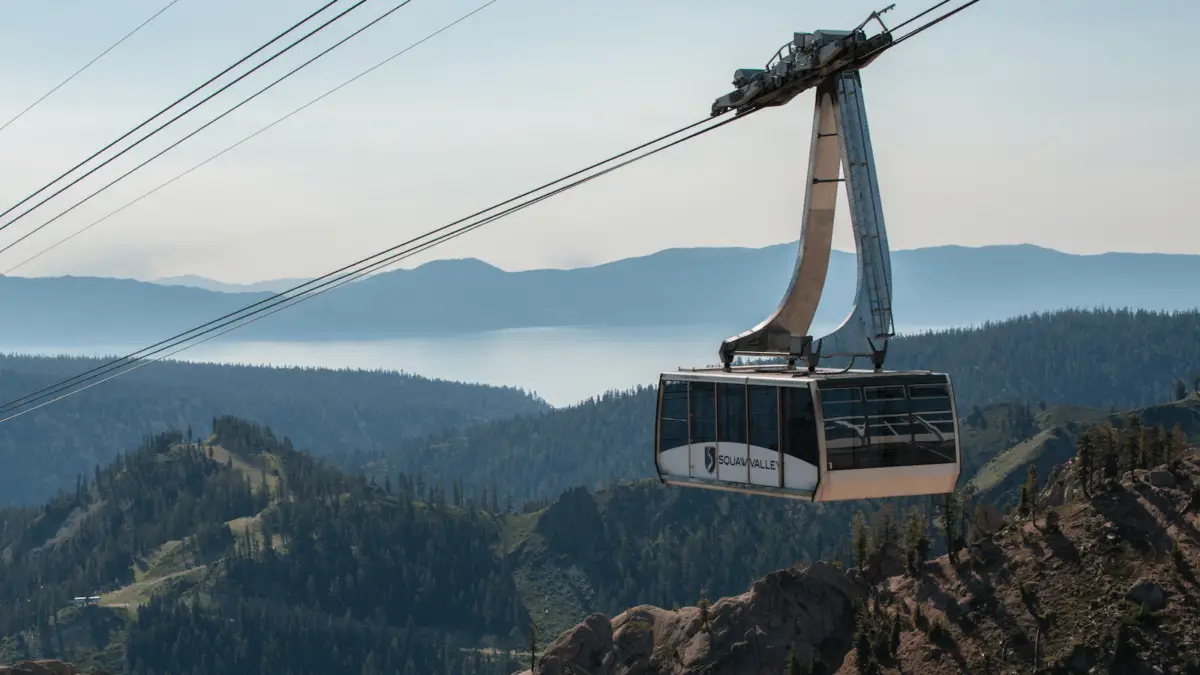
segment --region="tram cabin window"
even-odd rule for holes
[[[914,445],[920,450],[920,456],[912,463],[927,464],[950,463],[956,462],[956,422],[949,387],[945,384],[908,385],[908,395],[914,430]]]
[[[842,470],[952,463],[956,461],[955,419],[948,386],[944,384],[918,384],[906,385],[902,382],[890,382],[885,384],[856,387],[843,386],[820,389],[828,465],[829,470]]]
[[[747,388],[750,414],[749,423],[749,445],[776,451],[779,449],[779,404],[780,390],[774,387],[757,385],[749,385]]]
[[[711,382],[691,382],[689,391],[690,405],[690,444],[711,443],[716,441],[717,412],[716,407],[716,384]]]
[[[784,451],[788,455],[815,466],[819,466],[819,444],[816,426],[816,419],[812,395],[808,388],[794,387],[782,387],[780,390],[783,403],[783,418]]]
[[[718,433],[720,442],[745,444],[747,440],[746,397],[746,384],[727,384],[723,383],[716,386],[719,393]]]
[[[688,383],[684,381],[665,381],[662,386],[662,391],[659,448],[660,452],[688,445],[689,440],[688,423]]]
[[[863,404],[861,387],[839,387],[835,388],[822,389],[820,393],[827,457],[830,470],[866,468],[863,464],[865,458],[860,450],[865,444],[865,427],[866,419]]]

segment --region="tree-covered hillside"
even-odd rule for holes
[[[162,362],[0,425],[0,504],[39,502],[60,488],[72,489],[77,473],[90,473],[97,464],[107,464],[119,451],[136,445],[143,436],[175,428],[207,433],[213,416],[234,415],[288,430],[297,445],[327,454],[390,445],[405,437],[442,431],[478,421],[549,409],[545,403],[516,389],[440,381],[398,373],[296,368],[273,368]],[[101,365],[105,360],[66,357],[56,358],[0,356],[0,401],[7,402]]]
[[[857,511],[878,531],[894,531],[914,506],[935,552],[968,536],[980,499],[964,495],[820,504],[673,487],[646,480],[596,492],[575,488],[518,512],[507,509],[501,494],[407,476],[376,481],[339,473],[255,423],[220,417],[212,437],[197,445],[178,432],[159,434],[40,507],[0,508],[0,661],[52,655],[137,675],[160,673],[304,675],[332,672],[510,674],[535,622],[539,636],[553,635],[596,611],[613,613],[646,601],[668,608],[741,592],[753,579],[801,560],[854,560],[853,527]],[[1048,429],[1104,419],[1106,411],[1078,407],[1009,405],[981,409],[968,416],[963,429],[978,451],[971,461],[994,473],[1007,457],[1018,456],[1001,479],[1025,474],[1027,440]],[[1121,413],[1120,420],[1140,419],[1147,438],[1141,457],[1153,458],[1167,426],[1194,418],[1200,398],[1193,395],[1181,402]],[[99,593],[100,607],[70,607],[71,597]]]
[[[899,338],[891,348],[887,368],[929,368],[952,374],[960,417],[965,417],[980,407],[1005,403],[1028,405],[1064,403],[1107,409],[1130,409],[1173,399],[1179,386],[1189,390],[1200,385],[1200,312],[1173,314],[1121,311],[1066,311],[990,324],[977,329],[956,330]],[[459,481],[470,488],[494,488],[515,500],[550,499],[572,486],[600,487],[653,475],[653,437],[656,391],[644,388],[622,393],[611,393],[573,407],[477,424],[462,429],[406,440],[390,448],[342,457],[342,466],[382,476],[394,471],[420,472],[427,478],[444,482]],[[1015,443],[1031,434],[1031,419],[1017,420],[1011,434],[1000,441]],[[978,440],[968,435],[964,452],[969,458],[991,447],[972,448]]]
[[[422,674],[430,672],[511,673],[511,660],[481,654],[484,636],[518,646],[529,622],[504,557],[496,518],[473,507],[453,507],[440,499],[418,502],[411,482],[381,487],[337,473],[255,424],[221,417],[209,444],[187,444],[179,431],[160,434],[41,508],[0,509],[0,662],[34,655],[78,658],[87,651],[63,636],[77,626],[98,622],[95,615],[140,608],[134,621],[85,655],[104,666],[138,674],[162,673],[300,675],[341,672]],[[72,608],[70,598],[103,593],[100,607]]]
[[[597,610],[610,611],[646,600],[670,606],[694,603],[701,594],[733,594],[762,573],[806,559],[845,557],[849,505],[824,506],[706,491],[669,489],[648,481],[596,493],[574,488],[550,504],[507,514],[493,496],[443,489],[420,477],[375,483],[331,470],[259,425],[224,417],[207,443],[190,444],[177,432],[160,434],[42,506],[0,509],[0,662],[37,656],[62,657],[132,674],[163,673],[301,675],[335,672],[392,673],[510,673],[515,664],[486,648],[519,649],[528,644],[531,620],[545,637]],[[71,597],[100,593],[99,607],[71,608]],[[113,619],[136,609],[136,618],[127,624]]]
[[[1173,313],[1123,310],[1066,310],[983,324],[980,328],[951,330],[903,337],[892,343],[888,368],[934,368],[952,374],[960,408],[1001,402],[1062,403],[1099,407],[1132,408],[1170,399],[1179,380],[1189,388],[1200,386],[1200,310]]]

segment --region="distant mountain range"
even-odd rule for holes
[[[243,339],[354,340],[548,326],[721,326],[740,331],[762,320],[777,303],[792,272],[796,243],[760,248],[708,248],[674,249],[586,268],[507,272],[475,259],[433,261],[415,269],[379,274],[303,303],[238,331]],[[1169,311],[1200,306],[1192,287],[1200,276],[1200,255],[1110,253],[1099,255],[1072,255],[1030,245],[971,247],[946,246],[893,252],[895,315],[899,328],[969,325],[1030,313],[1064,308],[1129,307]],[[61,277],[45,278],[0,277],[0,344],[74,344],[152,340],[202,324],[301,281],[279,280],[237,287],[192,276],[152,282],[102,278]],[[817,324],[837,323],[848,312],[855,287],[854,254],[835,251]]]
[[[222,282],[195,275],[178,276],[153,279],[151,283],[167,286],[183,286],[225,293],[272,292],[270,293],[278,293],[294,287],[310,280],[305,278],[267,280],[248,284],[236,284]]]

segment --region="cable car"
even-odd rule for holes
[[[858,370],[820,372],[792,371],[785,369],[694,369],[662,374],[659,387],[655,452],[658,476],[668,484],[822,501],[918,495],[952,492],[958,479],[960,453],[952,385],[948,375],[929,372],[879,372]]]
[[[733,84],[744,89],[716,100],[714,112],[736,107],[739,115],[757,107],[781,106],[805,89],[815,88],[815,104],[798,257],[789,289],[773,314],[755,328],[725,340],[719,350],[721,365],[660,374],[654,460],[660,480],[668,484],[825,501],[948,493],[954,490],[960,471],[959,429],[951,378],[942,372],[883,370],[889,341],[894,335],[890,255],[859,72],[877,50],[860,28],[853,30],[794,34],[794,43],[782,52],[798,67],[776,68],[767,88],[754,89],[745,82],[767,71],[738,70]],[[838,328],[818,340],[808,335],[823,289],[832,247],[832,233],[839,183],[846,187],[857,258],[857,290],[852,310]],[[771,357],[778,365],[733,365],[738,356]],[[850,362],[843,370],[821,366],[826,359]],[[858,358],[869,358],[873,370],[852,370]]]

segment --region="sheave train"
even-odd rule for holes
[[[781,48],[764,69],[736,70],[733,91],[713,102],[713,115],[733,110],[740,115],[762,107],[784,105],[806,89],[816,88],[808,177],[797,263],[790,287],[775,312],[757,327],[724,341],[720,349],[721,366],[662,373],[659,383],[655,459],[659,479],[669,484],[823,501],[946,493],[954,489],[961,467],[957,415],[950,376],[926,371],[883,371],[888,342],[894,335],[890,257],[861,86],[860,70],[893,43],[888,28],[869,39],[862,28],[881,13],[877,12],[855,30],[795,33],[793,41]],[[858,284],[854,307],[839,328],[815,341],[808,333],[822,291],[831,251],[833,221],[839,181],[845,183],[857,253]],[[870,359],[872,370],[820,368],[822,358]],[[737,356],[759,357],[749,365],[734,364]]]

